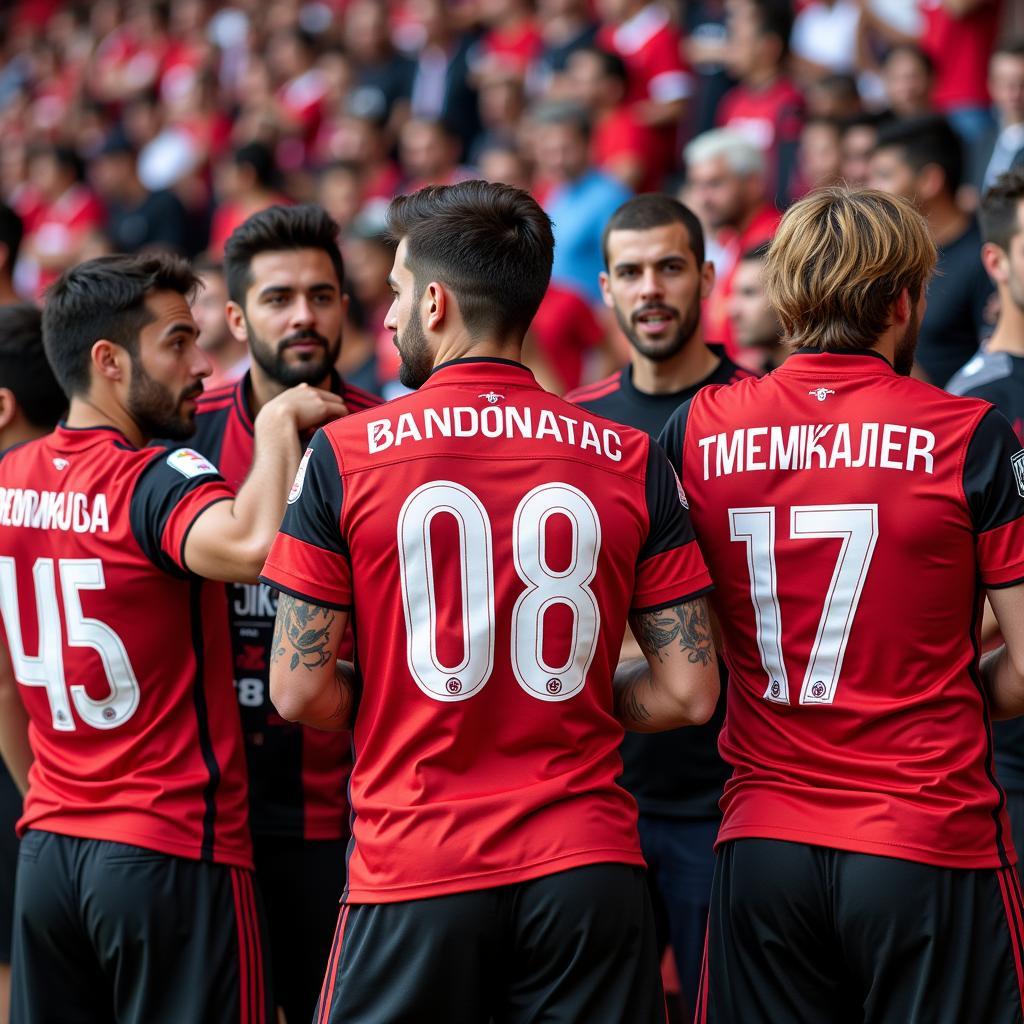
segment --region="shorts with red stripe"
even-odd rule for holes
[[[273,1006],[264,954],[264,925],[251,871],[171,856],[135,846],[29,830],[21,842],[15,895],[11,1021],[20,1024],[88,1024],[115,1020],[122,1024],[157,1024],[213,1022],[220,1024],[274,1024]]]
[[[666,1017],[651,904],[642,869],[625,864],[598,864],[572,869],[522,883],[404,902],[342,907],[313,1024],[379,1024],[402,1021],[417,1024],[531,1024],[542,1020],[581,1024],[665,1024]]]
[[[970,870],[939,867],[905,860],[772,840],[744,839],[725,843],[719,850],[713,887],[704,966],[696,1009],[696,1024],[784,1024],[788,1022],[843,1024],[1021,1024],[1024,1017],[1024,899],[1016,867]]]

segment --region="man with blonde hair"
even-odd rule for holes
[[[696,1013],[698,1022],[866,1021],[900,1024],[1022,1020],[1021,937],[1024,909],[1003,793],[992,772],[991,720],[1024,711],[1024,453],[1008,422],[987,402],[954,397],[907,376],[936,254],[926,224],[908,202],[877,192],[833,188],[806,197],[786,214],[765,260],[765,289],[793,353],[772,375],[702,390],[668,422],[662,438],[688,492],[692,521],[717,587],[713,599],[722,626],[730,683],[720,749],[735,771],[725,790],[704,975]],[[978,625],[986,591],[1007,644],[979,662]]]

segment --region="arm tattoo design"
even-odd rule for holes
[[[293,670],[300,665],[311,671],[322,666],[332,659],[327,650],[330,640],[330,631],[335,619],[335,613],[330,609],[305,602],[282,592],[279,597],[278,609],[272,645],[271,662],[275,663],[290,653],[289,669]]]
[[[614,715],[627,728],[631,725],[641,725],[651,719],[651,713],[637,695],[637,685],[648,678],[649,670],[646,662],[640,659],[623,662],[616,670],[613,681]]]
[[[653,612],[630,616],[630,624],[643,653],[656,655],[659,661],[664,661],[663,651],[677,641],[681,650],[688,652],[688,660],[692,663],[709,664],[712,658],[713,641],[706,603],[702,597],[688,602]]]

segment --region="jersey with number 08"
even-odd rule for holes
[[[252,868],[244,758],[240,725],[230,682],[230,653],[222,586],[206,582],[187,571],[183,551],[189,529],[206,507],[234,496],[213,465],[193,449],[136,449],[114,428],[72,429],[62,426],[46,438],[7,450],[0,460],[0,617],[3,637],[30,721],[29,736],[34,757],[20,830],[30,828],[82,838],[120,842],[180,857]]]
[[[1009,424],[987,402],[958,398],[899,374],[880,355],[867,354],[797,353],[769,377],[702,391],[668,423],[661,438],[689,494],[693,524],[717,586],[714,601],[722,626],[731,685],[720,749],[735,771],[725,790],[720,841],[749,837],[786,840],[959,868],[992,868],[1015,861],[1002,794],[994,778],[988,704],[977,669],[982,590],[1024,582],[1024,454]]]
[[[353,834],[346,898],[353,903],[391,902],[504,885],[598,862],[643,863],[637,839],[635,801],[616,784],[622,728],[613,716],[611,682],[628,612],[672,606],[704,592],[710,582],[681,501],[677,480],[663,454],[644,433],[598,418],[543,391],[523,365],[470,358],[441,366],[417,393],[329,425],[315,436],[297,478],[288,512],[264,570],[265,582],[308,602],[352,611],[363,686],[354,723],[355,764],[350,782]]]

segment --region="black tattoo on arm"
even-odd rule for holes
[[[686,652],[690,663],[706,665],[711,662],[713,653],[713,641],[707,605],[702,597],[687,602],[652,612],[630,615],[630,625],[640,647],[647,656],[655,655],[660,663],[664,660],[666,650],[677,641],[680,649]]]
[[[640,728],[652,718],[651,713],[640,698],[637,691],[639,686],[650,681],[649,667],[643,659],[631,659],[620,664],[616,670],[613,681],[614,716],[627,728]]]
[[[315,670],[330,661],[332,656],[328,650],[331,639],[331,629],[335,620],[335,613],[330,609],[306,602],[284,593],[280,593],[272,645],[271,660],[274,664],[283,657],[290,656],[289,667],[292,671],[301,664],[308,670]]]

